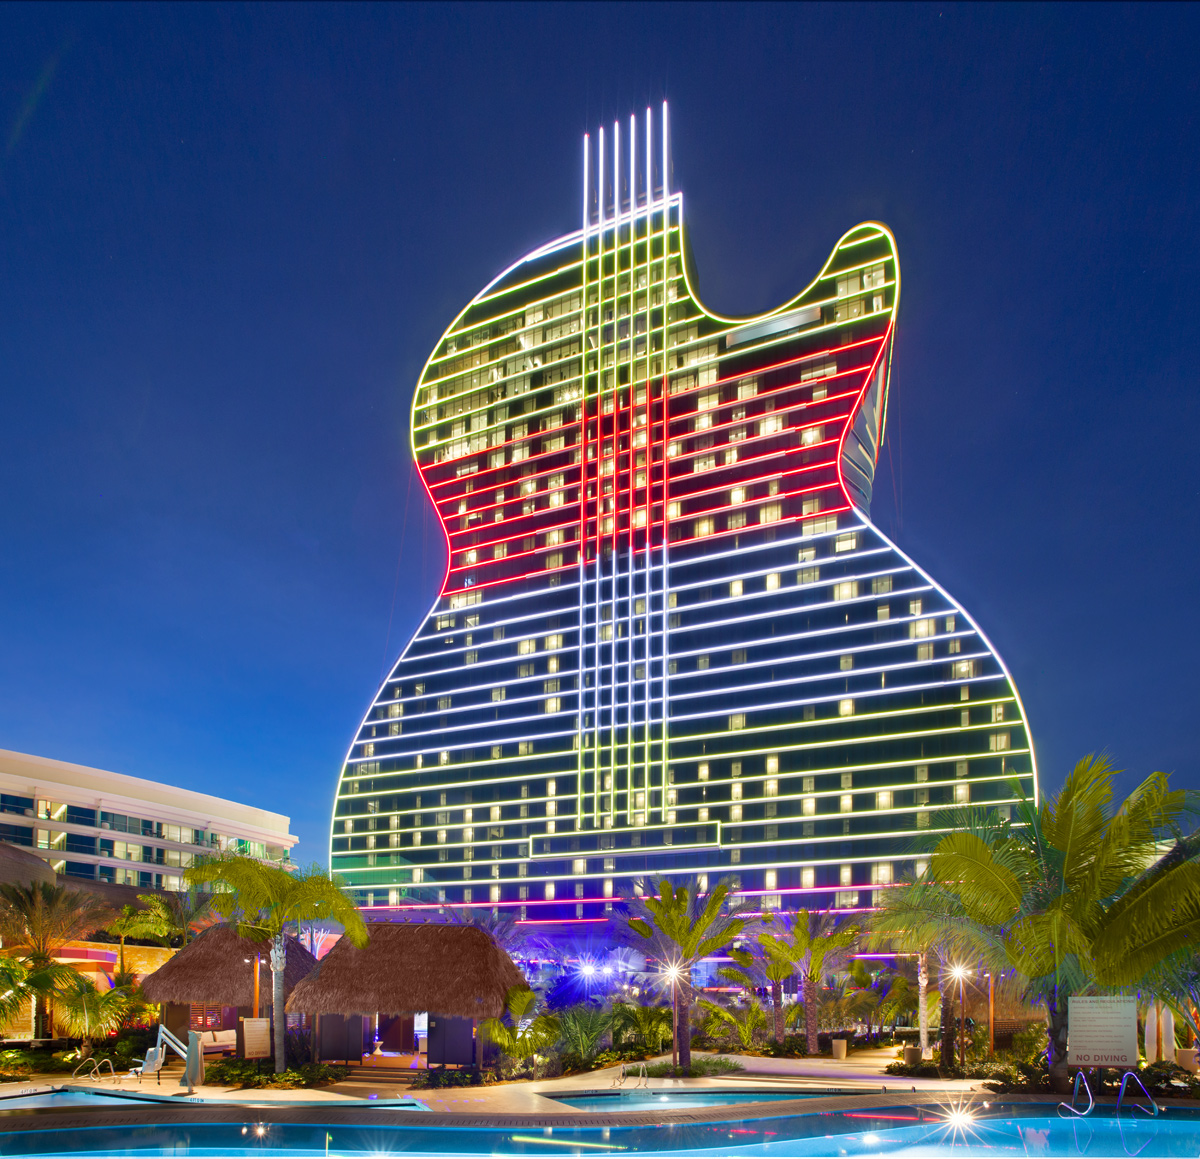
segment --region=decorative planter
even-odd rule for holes
[[[832,1053],[834,1060],[847,1058],[847,1039],[836,1038],[832,1040]]]
[[[906,1066],[913,1066],[919,1064],[922,1060],[922,1052],[920,1046],[905,1046],[903,1049],[903,1061]]]

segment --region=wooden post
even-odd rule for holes
[[[253,980],[253,1016],[256,1020],[260,1015],[260,966],[261,956],[256,954],[254,963]]]

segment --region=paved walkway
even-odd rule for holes
[[[240,1090],[205,1085],[190,1098],[180,1084],[181,1066],[164,1071],[161,1083],[122,1078],[97,1084],[100,1088],[166,1096],[181,1102],[196,1100],[262,1105],[266,1103],[336,1105],[350,1100],[416,1098],[437,1112],[466,1114],[582,1114],[553,1097],[558,1094],[636,1089],[637,1078],[629,1077],[620,1089],[615,1086],[621,1070],[615,1067],[567,1077],[528,1082],[410,1092],[408,1069],[358,1066],[347,1080],[330,1087],[307,1090]],[[883,1068],[895,1058],[892,1049],[858,1050],[844,1060],[825,1058],[781,1059],[733,1055],[746,1070],[717,1078],[647,1080],[649,1089],[759,1089],[765,1093],[807,1089],[847,1092],[962,1092],[979,1085],[968,1080],[909,1079],[886,1075]],[[0,1084],[0,1093],[41,1085],[88,1085],[61,1075],[33,1076],[19,1084]],[[669,1054],[654,1061],[670,1061]]]

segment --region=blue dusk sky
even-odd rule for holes
[[[1030,716],[1044,788],[1053,792],[1078,757],[1102,749],[1132,779],[1161,768],[1200,788],[1198,455],[1200,10],[1193,6],[762,6],[6,5],[0,8],[0,746],[196,788],[290,814],[302,861],[326,858],[329,812],[341,759],[378,683],[431,604],[445,566],[441,534],[413,473],[407,447],[410,393],[427,354],[459,308],[506,264],[578,224],[581,134],[667,97],[672,111],[675,186],[683,188],[702,295],[717,310],[744,314],[775,306],[808,282],[844,229],[870,218],[895,230],[903,272],[890,420],[872,518],[972,612],[1011,668]]]

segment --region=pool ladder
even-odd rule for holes
[[[72,1074],[73,1079],[77,1077],[80,1071],[87,1067],[92,1068],[82,1077],[97,1082],[103,1081],[101,1070],[102,1065],[108,1065],[109,1074],[115,1083],[117,1079],[111,1060],[106,1058],[102,1059],[89,1058],[82,1061],[75,1069]]]
[[[1071,1101],[1058,1104],[1058,1112],[1061,1117],[1066,1117],[1065,1113],[1079,1117],[1086,1117],[1094,1110],[1095,1102],[1084,1071],[1076,1071]],[[1130,1111],[1139,1110],[1151,1117],[1155,1117],[1160,1113],[1160,1109],[1136,1072],[1128,1071],[1123,1076],[1116,1104],[1116,1113],[1119,1117],[1126,1095],[1126,1090],[1131,1080],[1137,1085],[1145,1099],[1150,1105],[1150,1110],[1133,1101],[1133,1095],[1129,1105]],[[1076,1106],[1081,1082],[1088,1099],[1087,1107],[1080,1111]]]
[[[635,1088],[639,1086],[644,1087],[648,1086],[648,1076],[645,1062],[638,1063],[622,1063],[619,1074],[614,1076],[612,1086],[623,1086],[630,1073],[637,1074],[637,1080],[634,1084]]]

